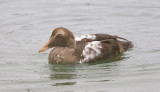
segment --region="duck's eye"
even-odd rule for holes
[[[61,34],[56,35],[59,36],[61,36]]]

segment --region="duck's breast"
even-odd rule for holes
[[[74,55],[75,49],[62,47],[57,47],[53,49],[50,53],[48,58],[50,63],[77,63],[79,59]]]

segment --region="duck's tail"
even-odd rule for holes
[[[119,49],[120,47],[120,52],[123,52],[133,47],[133,43],[132,42],[127,40],[127,39],[120,37],[116,37],[123,40],[126,40],[124,41],[116,40],[118,41]]]

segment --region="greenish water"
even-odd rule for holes
[[[79,1],[71,0],[13,0],[0,0],[0,92],[159,92],[160,84],[160,25],[160,1],[158,0],[81,0]],[[65,27],[71,30],[74,34],[76,36],[84,34],[105,33],[121,36],[128,39],[134,43],[134,48],[124,53],[119,60],[115,61],[114,59],[91,63],[79,64],[48,64],[48,54],[51,49],[39,54],[38,51],[45,43],[48,39],[52,31],[55,27]]]

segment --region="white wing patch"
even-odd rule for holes
[[[87,38],[85,39],[95,40],[96,38],[97,37],[93,34],[88,34],[80,36],[79,36],[74,39],[77,41],[82,41],[80,40]]]
[[[100,41],[95,41],[91,42],[88,42],[83,51],[81,55],[82,57],[83,55],[84,59],[80,60],[80,63],[87,62],[90,60],[92,60],[97,57],[97,56],[101,54],[101,50],[100,49],[102,48],[101,43]]]

